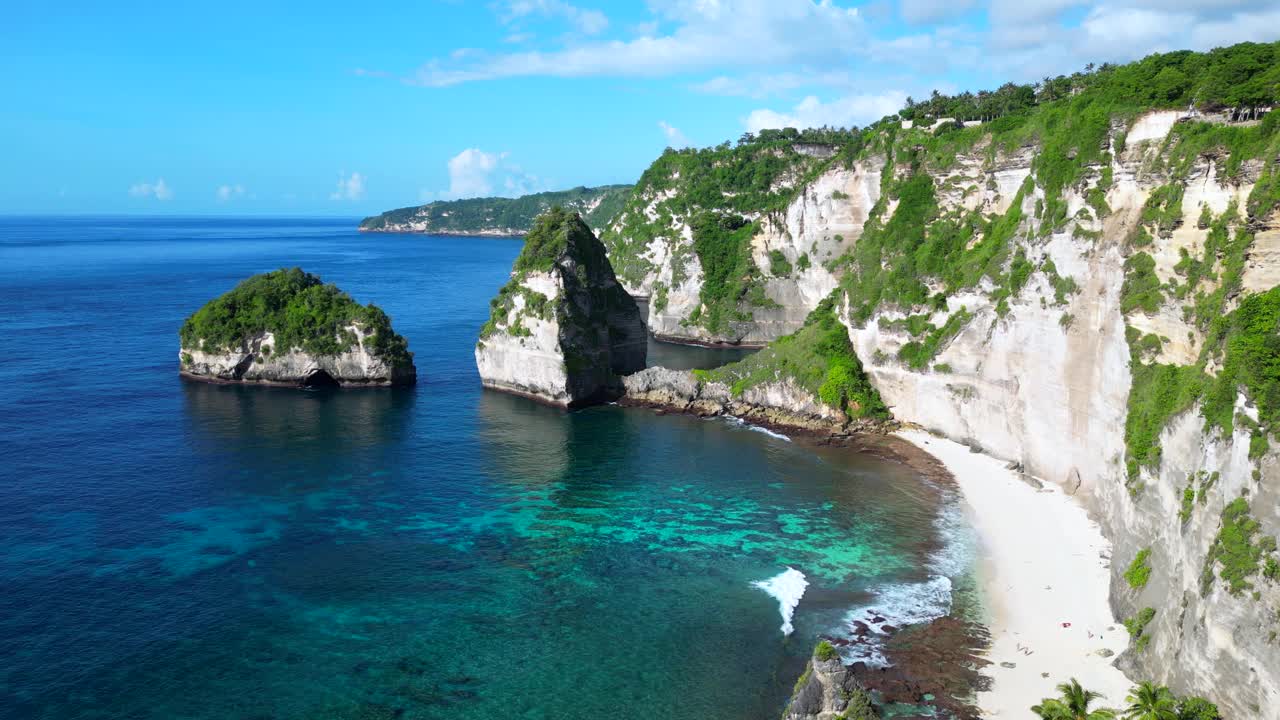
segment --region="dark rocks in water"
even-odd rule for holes
[[[563,407],[576,407],[615,399],[623,393],[622,376],[645,368],[648,337],[635,300],[619,285],[603,246],[579,216],[557,207],[538,217],[513,268],[512,277],[491,302],[491,315],[476,344],[475,357],[481,380],[486,387],[522,395]]]
[[[850,666],[850,670],[866,690],[880,702],[887,704],[927,705],[959,720],[979,720],[979,712],[972,704],[973,693],[989,686],[990,680],[979,673],[989,662],[981,656],[990,641],[987,632],[982,626],[946,616],[927,623],[891,630],[882,651],[891,666],[872,668],[860,662]]]

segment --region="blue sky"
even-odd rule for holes
[[[906,96],[987,87],[1080,69],[1087,62],[1126,61],[1154,51],[1280,39],[1280,7],[1272,0],[875,0],[652,0],[645,2],[536,0],[304,3],[8,2],[0,13],[0,133],[5,172],[0,173],[0,213],[111,213],[360,215],[430,200],[633,181],[666,145],[712,145],[762,127],[865,124],[895,110]]]

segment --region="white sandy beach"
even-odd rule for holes
[[[988,610],[992,642],[986,674],[994,679],[992,690],[978,694],[977,703],[987,718],[1035,718],[1029,708],[1045,697],[1056,696],[1055,685],[1075,676],[1085,687],[1105,695],[1099,707],[1121,707],[1132,682],[1097,652],[1106,648],[1118,655],[1129,643],[1125,627],[1113,617],[1107,602],[1110,546],[1082,506],[1051,482],[1039,490],[1019,478],[1004,462],[970,450],[966,446],[919,431],[904,431],[899,435],[939,458],[953,475],[964,496],[965,509],[980,537],[980,580]],[[1014,668],[1001,667],[1001,663],[1014,663]]]

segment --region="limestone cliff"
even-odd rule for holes
[[[572,407],[617,397],[622,391],[620,376],[644,369],[648,339],[636,303],[617,282],[602,245],[578,215],[556,207],[537,219],[514,266],[512,277],[491,302],[491,316],[481,332],[474,356],[484,386],[525,395],[556,405]]]
[[[638,257],[649,269],[630,289],[667,299],[651,316],[655,331],[707,341],[767,340],[792,330],[827,294],[873,386],[897,420],[916,423],[1020,465],[1026,472],[1079,492],[1114,544],[1112,605],[1134,637],[1120,661],[1133,677],[1169,684],[1177,693],[1208,695],[1232,718],[1262,718],[1280,703],[1280,458],[1275,441],[1280,408],[1280,111],[1246,123],[1181,111],[1118,111],[1087,89],[1002,121],[939,132],[884,122],[862,136],[848,162],[830,162],[802,178],[785,206],[753,218],[741,245],[750,248],[753,284],[732,297],[738,315],[713,329],[702,321],[712,300],[689,257],[697,232],[648,237]],[[724,392],[704,382],[693,401]],[[682,204],[670,195],[651,206],[660,222],[662,203]],[[777,306],[749,300],[756,286]],[[796,253],[808,249],[809,265],[802,273]]]
[[[728,144],[702,150],[668,150],[642,177],[629,201],[601,237],[622,282],[632,294],[648,298],[648,327],[659,338],[686,342],[760,345],[799,329],[807,314],[837,286],[832,272],[824,265],[851,248],[880,192],[879,170],[873,164],[852,166],[848,135],[825,131],[763,131],[732,147]]]
[[[299,386],[376,386],[413,384],[417,374],[404,338],[395,333],[386,314],[374,305],[362,306],[332,285],[326,285],[318,278],[296,268],[253,276],[224,295],[211,301],[187,319],[181,330],[180,373],[188,378],[217,382]]]

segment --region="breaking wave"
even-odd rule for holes
[[[765,581],[755,581],[751,585],[763,590],[768,594],[778,600],[780,612],[783,620],[781,628],[784,635],[790,635],[794,630],[792,623],[794,613],[808,585],[805,575],[796,569],[788,567],[785,571]]]
[[[752,431],[762,433],[771,437],[788,442],[792,442],[790,438],[784,434],[776,432],[767,428],[752,424],[740,418],[730,415],[723,416],[726,421]]]

